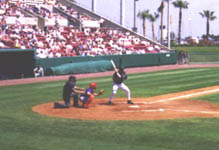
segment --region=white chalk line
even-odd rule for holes
[[[121,112],[126,113],[143,112],[156,112],[173,111],[177,112],[194,113],[211,114],[219,114],[219,112],[209,111],[204,111],[186,110],[171,109],[167,109],[159,108],[160,109],[138,110],[124,110]],[[180,99],[193,97],[196,96],[203,94],[207,94],[217,92],[219,91],[219,89],[212,89],[214,90],[209,90],[200,92],[192,93],[193,94],[188,94],[180,96],[170,98],[158,100],[159,101],[149,102],[133,102],[136,104],[151,104],[164,102],[176,100]],[[141,106],[137,105],[132,105],[134,106],[128,106],[131,108],[138,108]],[[126,103],[124,102],[116,102],[119,103]]]
[[[134,104],[148,104],[150,102],[134,102]],[[117,104],[127,104],[127,102],[114,102]]]
[[[128,107],[132,108],[139,108],[141,106],[137,105],[132,105]]]
[[[150,104],[162,102],[171,101],[179,99],[192,97],[203,94],[213,93],[219,91],[219,89],[215,89],[213,90],[209,90],[195,93],[184,95],[176,97],[165,99],[153,102],[147,102]]]
[[[125,110],[121,112],[126,113],[133,113],[138,112],[136,113],[141,112],[158,112],[171,111],[180,112],[191,113],[195,113],[210,114],[219,114],[219,112],[209,111],[200,111],[188,110],[184,110],[170,109],[166,109],[160,108],[158,109],[144,110]]]
[[[136,104],[151,104],[163,102],[171,101],[180,99],[193,97],[196,96],[203,94],[207,94],[217,92],[219,91],[219,89],[213,89],[215,90],[210,90],[199,92],[194,93],[190,94],[188,94],[180,96],[170,98],[158,100],[159,101],[149,102],[133,102]],[[118,104],[123,104],[127,102],[125,102],[115,102]]]
[[[157,112],[166,111],[164,109],[160,108],[161,109],[157,109],[145,110],[125,110],[121,112],[128,113],[141,112]]]

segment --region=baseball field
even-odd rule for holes
[[[118,150],[219,150],[219,135],[217,132],[219,128],[219,65],[174,65],[172,66],[162,66],[141,68],[137,68],[137,70],[127,69],[128,79],[124,82],[130,87],[134,105],[128,105],[124,103],[127,101],[124,91],[118,91],[112,106],[105,105],[111,93],[112,87],[112,81],[111,76],[113,72],[82,75],[77,75],[78,78],[77,85],[86,88],[90,82],[97,82],[99,89],[105,89],[105,94],[97,98],[89,109],[76,108],[64,109],[52,109],[53,102],[62,100],[62,88],[68,76],[50,77],[35,79],[0,81],[0,150],[67,150]]]

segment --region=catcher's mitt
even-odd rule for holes
[[[104,91],[104,89],[102,89],[99,91],[99,95],[103,95]]]

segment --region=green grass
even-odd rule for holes
[[[32,112],[31,108],[36,105],[61,99],[61,94],[64,81],[59,81],[55,82],[43,83],[20,85],[0,87],[0,150],[65,150],[153,150],[219,150],[219,134],[216,133],[219,129],[219,119],[198,118],[190,119],[163,120],[157,121],[90,121],[66,119],[44,116]],[[217,85],[219,82],[218,76],[219,72],[219,68],[198,68],[196,69],[185,69],[136,74],[129,75],[126,84],[130,87],[133,97],[147,97],[164,94],[199,88]],[[111,75],[110,77],[94,78],[90,78],[78,80],[77,85],[82,87],[86,87],[90,81],[94,81],[98,83],[98,88],[105,88],[105,94],[101,97],[110,97],[112,86]],[[218,94],[203,99],[212,99],[218,104]],[[115,97],[125,97],[124,93],[119,91]]]
[[[203,100],[208,101],[217,105],[219,105],[219,93],[214,93],[216,94],[212,94],[198,97],[192,99],[195,100]]]
[[[178,47],[173,47],[173,49],[186,51],[189,52],[219,52],[219,46],[180,46]]]

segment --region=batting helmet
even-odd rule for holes
[[[120,66],[119,68],[118,66],[118,70],[121,72],[125,71],[124,70],[124,67]]]
[[[97,84],[95,82],[91,82],[89,85],[89,87],[93,89],[97,89]]]

